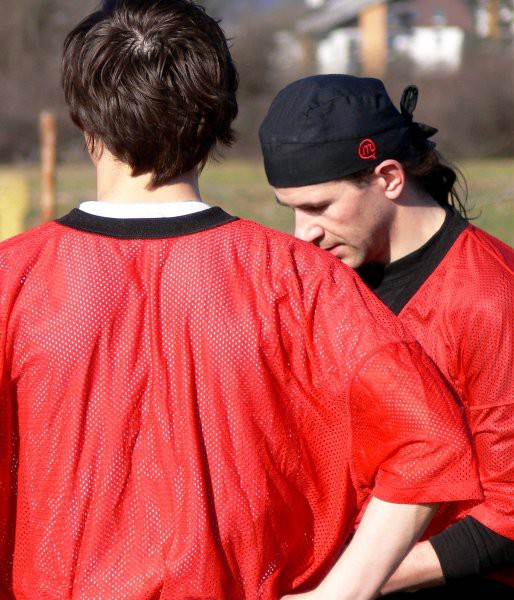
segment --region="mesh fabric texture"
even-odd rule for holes
[[[480,497],[469,436],[452,393],[420,348],[351,270],[326,253],[283,234],[242,220],[187,235],[157,239],[124,239],[82,231],[53,222],[0,244],[1,367],[0,412],[0,597],[22,599],[274,599],[303,585],[316,584],[331,564],[352,529],[354,518],[370,492],[392,502],[427,502]]]
[[[460,236],[437,268],[399,314],[400,318],[447,377],[462,398],[478,455],[481,481],[484,489],[484,502],[456,505],[441,519],[433,520],[432,533],[442,528],[468,513],[499,535],[514,539],[514,373],[512,364],[514,355],[514,250],[478,228],[470,225]],[[501,578],[514,587],[514,567]]]

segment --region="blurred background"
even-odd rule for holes
[[[346,73],[381,77],[397,105],[404,85],[415,83],[421,91],[415,118],[440,129],[435,139],[443,155],[460,167],[469,185],[469,211],[479,225],[514,246],[514,0],[206,0],[200,3],[220,21],[229,38],[240,76],[240,115],[235,125],[240,139],[223,161],[210,164],[201,177],[204,200],[246,217],[291,233],[293,216],[285,209],[277,207],[266,182],[259,153],[257,129],[276,91],[294,79],[317,73]],[[97,7],[97,0],[0,0],[0,240],[64,213],[81,201],[95,198],[94,172],[88,161],[81,134],[70,123],[60,89],[60,55],[64,36],[79,20]]]

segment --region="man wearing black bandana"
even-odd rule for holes
[[[398,111],[380,80],[342,75],[324,75],[305,78],[288,85],[275,98],[259,131],[266,173],[279,203],[295,210],[295,235],[326,250],[354,269],[417,338],[460,395],[478,453],[485,500],[451,514],[442,512],[381,592],[400,598],[416,589],[415,598],[453,598],[473,590],[481,597],[512,598],[514,593],[514,381],[512,362],[514,351],[514,250],[468,222],[456,171],[443,162],[431,139],[438,130],[412,120],[419,93],[416,85],[405,88]]]

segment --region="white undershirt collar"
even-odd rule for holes
[[[187,201],[160,203],[117,203],[97,201],[85,201],[78,206],[80,210],[93,215],[104,217],[123,219],[177,217],[200,212],[209,209],[210,206],[200,201]]]

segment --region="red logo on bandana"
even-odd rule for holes
[[[358,152],[360,158],[364,160],[377,159],[376,152],[376,145],[374,141],[370,139],[365,139],[360,142]]]

